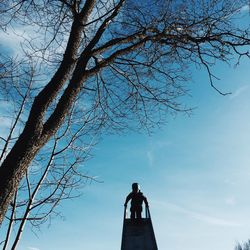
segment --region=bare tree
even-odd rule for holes
[[[60,211],[58,211],[57,206],[61,201],[78,197],[80,194],[80,189],[84,183],[83,181],[94,180],[94,178],[83,174],[78,171],[78,166],[85,162],[86,158],[90,149],[88,144],[87,148],[75,146],[75,141],[79,139],[80,131],[77,131],[71,138],[71,140],[61,148],[58,146],[63,137],[57,136],[53,139],[53,143],[43,153],[39,153],[34,162],[25,176],[18,189],[11,204],[10,208],[6,216],[6,230],[5,234],[1,234],[3,245],[3,249],[7,249],[8,244],[12,244],[11,249],[16,249],[24,230],[26,223],[30,223],[33,229],[50,220],[54,217],[60,215]],[[67,136],[64,132],[62,136]],[[73,149],[74,154],[71,153]]]
[[[250,240],[249,240],[243,244],[238,243],[235,247],[235,250],[249,250],[250,248]]]
[[[0,245],[7,250],[9,245],[13,250],[17,247],[23,233],[26,224],[29,223],[33,229],[38,228],[42,224],[50,220],[54,217],[60,215],[60,211],[56,208],[61,201],[74,198],[80,196],[80,188],[88,181],[95,180],[95,178],[87,175],[82,168],[80,168],[90,156],[90,150],[94,143],[94,132],[90,133],[90,129],[94,127],[93,112],[85,113],[84,120],[79,114],[79,110],[76,109],[74,105],[65,119],[65,123],[61,127],[46,146],[37,154],[30,167],[27,171],[16,192],[8,212],[5,217],[4,227],[0,230]],[[18,128],[22,125],[30,96],[34,90],[31,85],[36,76],[33,73],[27,80],[28,85],[24,85],[18,81],[24,70],[26,76],[35,71],[30,68],[26,73],[26,67],[22,67],[19,71],[17,65],[15,65],[16,71],[13,67],[11,71],[13,75],[5,76],[6,86],[2,89],[6,94],[2,97],[7,99],[7,103],[13,105],[13,109],[9,108],[9,112],[4,114],[12,118],[10,127],[8,132],[2,140],[4,143],[2,144],[0,161],[3,161],[6,155],[15,141],[20,132]],[[25,89],[25,94],[23,95],[21,89]],[[7,88],[11,85],[12,89]]]
[[[189,77],[188,70],[190,63],[205,67],[211,84],[216,90],[223,94],[214,84],[215,77],[210,68],[218,61],[228,62],[235,54],[239,57],[248,56],[247,46],[250,42],[248,29],[234,24],[235,17],[241,15],[241,11],[248,1],[215,0],[185,1],[148,0],[144,1],[120,0],[71,0],[13,1],[1,0],[1,30],[8,30],[10,26],[17,30],[21,25],[31,32],[30,37],[24,33],[22,66],[24,74],[20,74],[26,87],[10,89],[8,92],[19,91],[24,101],[27,94],[30,100],[24,113],[24,118],[18,128],[21,132],[15,140],[3,138],[8,144],[8,151],[4,152],[0,172],[0,224],[13,198],[12,211],[18,206],[13,197],[25,181],[32,201],[32,191],[29,187],[29,173],[39,152],[55,143],[58,131],[65,126],[68,116],[78,117],[78,122],[88,120],[87,138],[93,133],[98,133],[103,129],[123,129],[129,126],[139,128],[150,127],[165,121],[167,115],[175,112],[187,110],[179,102],[179,98],[186,93],[185,84]],[[27,90],[30,81],[33,87],[31,95]],[[30,61],[36,64],[29,69],[28,65]],[[71,130],[76,130],[80,127],[74,125]],[[27,207],[27,214],[34,205]],[[62,171],[67,171],[63,166]]]

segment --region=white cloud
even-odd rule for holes
[[[236,180],[231,178],[228,178],[223,180],[225,184],[229,184],[229,185],[233,186],[237,184]]]
[[[224,219],[225,218],[220,218],[203,213],[190,210],[183,207],[175,204],[173,203],[157,201],[154,201],[154,203],[156,203],[158,207],[162,207],[162,208],[171,210],[175,212],[184,214],[194,219],[204,222],[208,224],[219,226],[239,227],[239,226],[243,225],[241,223],[230,220]]]
[[[209,224],[211,224],[219,226],[231,226],[229,227],[241,226],[241,224],[239,223],[227,220],[215,217],[190,211],[185,211],[194,218],[200,220]]]
[[[4,110],[6,113],[8,111],[9,113],[11,109],[12,110],[13,110],[13,104],[11,102],[2,100],[1,99],[0,104],[1,110]],[[13,111],[11,111],[12,113]]]
[[[150,148],[149,146],[149,150],[147,150],[146,155],[146,156],[148,160],[149,166],[151,167],[155,166],[155,160],[157,157],[157,152],[162,152],[161,148],[162,149],[163,149],[169,146],[170,145],[172,144],[167,141],[156,141],[158,142],[151,143]]]
[[[15,29],[10,29],[6,32],[0,31],[1,45],[10,50],[16,55],[22,53],[21,43],[25,40],[24,39],[28,37],[27,30],[25,27],[21,27],[23,28],[18,28],[14,30]]]
[[[23,48],[24,48],[26,52],[32,51],[32,53],[34,53],[33,49],[31,49],[29,42],[33,43],[33,46],[38,46],[38,48],[44,45],[44,41],[45,37],[50,40],[50,35],[45,36],[45,34],[41,32],[41,33],[37,32],[39,26],[35,26],[27,25],[25,26],[21,26],[9,28],[6,32],[0,31],[0,38],[1,40],[0,45],[4,48],[10,51],[15,56],[22,56],[24,52],[23,53]],[[64,47],[59,46],[54,48],[55,52],[59,53],[63,53],[64,49]],[[41,51],[40,52],[39,49],[36,52],[37,58],[39,58],[39,56],[44,56]],[[48,50],[46,55],[46,56],[50,56]],[[63,44],[66,45],[66,39]],[[68,35],[63,36],[66,38],[67,36]]]
[[[238,97],[243,93],[249,89],[249,86],[247,85],[243,85],[245,86],[242,86],[238,89],[231,95],[230,96],[231,101],[232,100]]]
[[[242,12],[249,11],[249,6],[250,2],[249,4],[244,5],[241,9]]]
[[[12,123],[12,119],[8,117],[0,117],[0,126],[1,130],[4,129],[9,129],[9,127],[10,127]]]
[[[13,121],[13,117],[11,117],[14,111],[13,103],[6,101],[0,101],[0,130],[5,129],[9,129]]]
[[[28,247],[29,250],[41,250],[39,248],[35,247]]]
[[[153,167],[154,165],[154,155],[152,151],[147,151],[147,157],[150,167]]]
[[[0,101],[0,136],[4,138],[5,138],[9,135],[10,129],[13,126],[15,115],[13,104],[12,102],[4,101]],[[12,137],[16,137],[18,136],[23,125],[19,122],[16,125],[14,132],[12,135]],[[24,119],[24,114],[23,117]]]
[[[226,204],[231,206],[236,205],[236,198],[233,196],[229,196],[231,197],[227,197],[225,200],[225,202]]]

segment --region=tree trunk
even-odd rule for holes
[[[81,14],[75,16],[72,26],[66,49],[60,66],[50,81],[38,95],[35,99],[31,109],[30,114],[23,131],[8,155],[0,167],[0,226],[1,226],[3,219],[13,196],[20,182],[39,149],[47,142],[52,135],[56,132],[67,113],[66,109],[60,121],[56,121],[56,128],[45,136],[41,136],[44,131],[43,118],[48,107],[68,79],[76,63],[77,53],[80,45],[84,21],[85,23],[94,5],[95,1],[91,0],[87,0]]]
[[[8,207],[13,197],[14,193],[17,189],[19,184],[25,173],[29,165],[33,159],[39,149],[40,149],[41,145],[37,145],[38,143],[38,137],[29,134],[24,130],[22,134],[4,161],[0,169],[1,182],[0,183],[0,226]]]

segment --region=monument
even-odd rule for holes
[[[148,203],[146,198],[141,192],[138,183],[132,183],[132,191],[127,197],[124,206],[124,211],[123,226],[122,237],[121,250],[158,250],[155,237],[151,218]],[[130,218],[127,218],[127,203],[131,200],[130,214]],[[145,217],[143,217],[141,213],[142,213],[143,203],[145,204]]]

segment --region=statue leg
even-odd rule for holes
[[[142,218],[141,214],[142,212],[142,208],[140,207],[139,206],[136,210],[136,215],[137,219],[141,219]]]
[[[136,210],[133,208],[130,209],[131,212],[131,216],[130,216],[133,221],[135,218]]]

